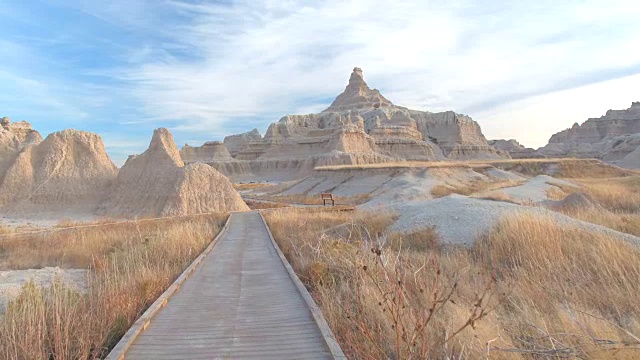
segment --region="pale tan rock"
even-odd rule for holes
[[[532,148],[528,148],[522,145],[514,139],[505,140],[503,139],[499,139],[495,140],[489,140],[488,144],[499,150],[505,151],[509,153],[512,158],[544,158],[545,156],[536,150]]]
[[[622,161],[640,146],[640,102],[633,102],[630,108],[623,110],[610,110],[603,116],[599,118],[590,118],[581,125],[576,123],[570,128],[562,131],[551,136],[548,144],[537,151],[548,156],[561,157],[597,158],[612,163],[618,163],[623,166],[628,166],[634,162],[629,159]]]
[[[287,115],[269,126],[263,138],[241,134],[224,140],[235,149],[230,153],[237,160],[249,162],[247,164],[224,161],[213,161],[209,163],[235,179],[278,171],[296,176],[305,171],[313,164],[352,164],[358,162],[419,161],[442,160],[448,157],[456,159],[483,159],[510,158],[507,152],[493,148],[488,144],[477,123],[467,116],[452,112],[434,113],[410,110],[393,104],[376,90],[371,90],[364,80],[360,68],[355,68],[343,93],[338,96],[329,108],[319,114]],[[260,134],[256,131],[251,131],[255,136]],[[241,174],[234,171],[246,171]]]
[[[186,166],[181,158],[172,136],[167,129],[162,128],[155,130],[149,148],[142,154],[130,157],[121,169],[108,197],[101,207],[99,214],[118,217],[156,217],[194,214],[212,212],[243,211],[249,209],[227,178],[215,169],[205,164],[190,164]]]
[[[329,107],[323,112],[340,112],[345,110],[358,109],[368,109],[391,106],[393,104],[381,95],[379,91],[375,89],[370,89],[363,78],[362,71],[359,67],[355,67],[350,77],[349,82],[343,93],[338,96]]]
[[[116,176],[117,168],[109,158],[106,152],[101,137],[95,134],[74,130],[67,130],[51,134],[43,142],[26,145],[7,169],[0,184],[0,205],[5,212],[14,215],[28,214],[81,213],[93,212]]]
[[[3,117],[0,121],[0,183],[8,168],[16,159],[19,153],[27,146],[31,144],[36,144],[42,141],[42,137],[37,131],[33,130],[30,124],[26,122],[12,123],[9,118]]]
[[[241,150],[244,146],[254,141],[260,141],[262,138],[262,136],[258,130],[254,128],[253,130],[240,134],[232,135],[224,137],[224,144],[227,148],[232,157],[235,157]]]
[[[187,144],[180,150],[181,159],[186,163],[190,163],[199,162],[206,163],[218,161],[231,161],[233,158],[224,144],[219,141],[210,141],[212,142],[207,142],[201,146],[197,147],[192,147]]]

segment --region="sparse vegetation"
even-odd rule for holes
[[[631,176],[633,177],[613,178],[603,180],[590,178],[576,179],[575,181],[583,187],[585,191],[603,207],[614,212],[640,213],[640,176]]]
[[[552,186],[546,190],[546,195],[548,199],[557,201],[559,200],[563,200],[568,194],[561,188],[557,186]],[[568,190],[571,192],[571,189]]]
[[[31,285],[26,286],[19,298],[9,304],[4,317],[0,321],[0,358],[12,359],[87,359],[104,357],[140,314],[158,297],[207,245],[220,230],[227,216],[219,214],[123,223],[14,236],[1,240],[2,252],[2,269],[50,266],[89,268],[87,294],[79,293],[58,282],[47,288],[41,289]]]
[[[497,192],[493,192],[489,194],[485,195],[480,198],[484,199],[489,200],[506,202],[513,203],[518,203],[518,202],[511,198],[508,194],[504,192],[499,191]]]
[[[640,249],[606,235],[563,227],[546,217],[516,214],[502,221],[493,231],[470,248],[440,247],[432,231],[402,236],[385,232],[393,217],[385,214],[333,213],[311,214],[295,209],[284,209],[270,212],[267,219],[276,239],[296,271],[310,289],[349,358],[451,358],[529,359],[550,358],[636,359],[640,354],[640,282]]]
[[[515,180],[493,181],[487,181],[477,180],[479,181],[474,181],[469,184],[463,184],[453,185],[449,184],[445,185],[443,184],[434,186],[431,190],[432,196],[436,198],[443,197],[454,193],[467,196],[474,195],[479,195],[482,193],[504,188],[516,186],[523,184],[524,180]],[[487,198],[485,195],[483,198]]]
[[[316,167],[315,170],[322,171],[356,170],[369,169],[420,168],[470,168],[476,170],[482,170],[493,167],[499,168],[504,170],[517,172],[527,176],[534,176],[544,174],[560,177],[571,178],[582,178],[586,177],[597,178],[623,177],[637,175],[637,171],[620,168],[595,159],[557,158],[538,158],[534,159],[477,160],[453,161],[411,162],[394,162],[370,164],[324,166]]]
[[[286,204],[318,205],[323,205],[323,201],[320,194],[311,195],[309,194],[291,194],[289,195],[266,195],[256,196],[246,199],[249,200],[253,200],[260,201],[260,200]],[[336,205],[358,205],[366,202],[370,199],[370,194],[359,194],[361,195],[349,196],[333,196]]]
[[[256,190],[258,189],[263,190],[267,190],[276,186],[277,186],[277,184],[269,183],[251,182],[253,183],[234,183],[233,186],[237,191],[250,190]]]
[[[271,201],[267,201],[253,200],[246,199],[245,202],[249,208],[253,210],[264,209],[280,208],[292,206],[290,205],[292,204]]]
[[[640,175],[620,178],[602,179],[593,179],[589,178],[573,179],[572,181],[580,185],[579,189],[561,186],[552,193],[546,193],[552,200],[561,200],[571,193],[578,191],[585,193],[593,202],[593,207],[587,208],[577,207],[561,208],[557,210],[567,215],[580,220],[608,227],[615,230],[635,235],[640,237]]]

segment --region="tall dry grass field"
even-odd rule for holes
[[[355,359],[416,359],[433,358],[456,359],[545,359],[549,358],[638,359],[640,353],[640,249],[607,236],[564,227],[545,217],[517,214],[505,219],[489,234],[482,238],[471,249],[439,246],[433,230],[406,235],[388,234],[386,229],[394,217],[388,214],[328,213],[308,213],[292,208],[267,213],[267,220],[274,235],[287,257],[318,303],[348,357]]]
[[[27,285],[20,296],[9,304],[0,323],[0,359],[91,359],[105,356],[132,324],[210,242],[221,229],[227,216],[220,214],[126,223],[85,228],[63,230],[5,238],[0,241],[2,248],[1,265],[2,269],[53,266],[89,269],[87,293],[80,293],[57,282],[48,288],[41,289],[31,284]]]
[[[579,191],[585,193],[591,200],[595,206],[587,208],[581,207],[572,207],[559,209],[560,212],[577,219],[608,227],[618,231],[640,236],[640,176],[629,176],[620,178],[598,179],[589,178],[571,179],[575,183],[580,185],[580,189],[563,187],[559,190],[554,190],[553,199],[560,200],[574,192]]]

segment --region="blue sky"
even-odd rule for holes
[[[142,0],[70,1],[11,0],[0,3],[2,26],[0,33],[0,116],[29,120],[43,135],[69,127],[100,133],[116,163],[121,164],[129,154],[145,150],[154,127],[170,127],[179,145],[187,142],[194,145],[257,127],[262,132],[283,115],[321,111],[343,90],[353,66],[363,67],[365,80],[398,105],[429,111],[455,110],[477,119],[488,138],[515,138],[529,146],[543,146],[551,134],[591,117],[598,117],[611,108],[626,108],[640,97],[640,2],[627,0],[595,1],[475,1],[471,0],[395,2],[368,0],[316,1],[271,0],[217,1]]]

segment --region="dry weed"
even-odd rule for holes
[[[0,358],[12,359],[87,359],[104,357],[131,325],[146,309],[175,279],[207,245],[220,230],[225,219],[225,215],[208,215],[187,218],[117,224],[98,227],[56,231],[51,238],[41,234],[32,235],[2,243],[5,253],[3,259],[4,266],[18,261],[22,267],[63,265],[77,267],[89,267],[87,294],[80,294],[56,281],[50,288],[40,289],[29,283],[17,299],[9,303],[4,318],[0,320]]]
[[[386,234],[385,229],[393,218],[379,213],[375,219],[357,213],[307,214],[299,211],[276,210],[266,216],[276,239],[299,275],[311,291],[349,358],[451,358],[529,359],[550,358],[636,359],[640,354],[640,282],[640,249],[608,236],[561,226],[549,218],[530,215],[516,214],[505,219],[493,231],[470,248],[440,248],[427,231],[425,235],[413,234],[402,240],[398,235]]]

